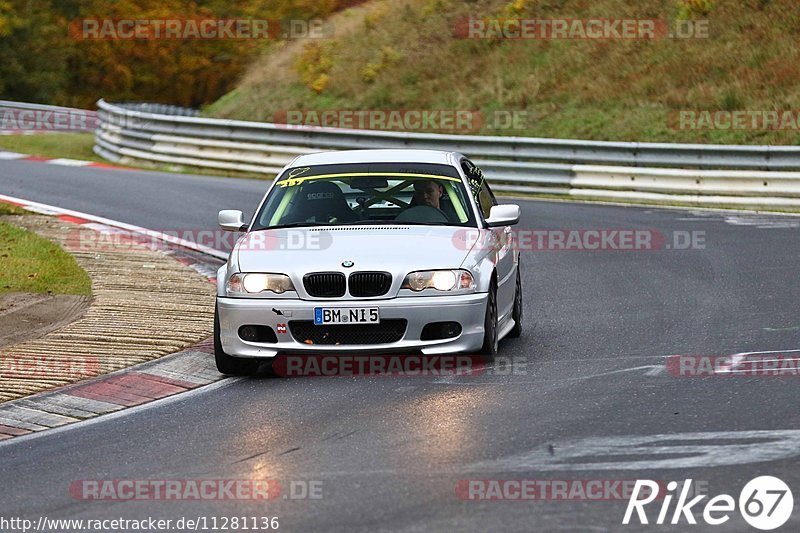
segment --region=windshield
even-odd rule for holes
[[[386,224],[451,226],[475,226],[475,220],[467,192],[455,168],[447,165],[410,163],[359,163],[290,168],[281,175],[255,219],[253,230],[309,225]]]

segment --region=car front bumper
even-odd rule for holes
[[[232,357],[251,358],[271,358],[281,353],[386,353],[419,352],[429,355],[470,352],[480,350],[483,340],[487,292],[455,296],[401,297],[385,300],[315,301],[284,299],[229,298],[217,297],[217,303],[220,325],[220,339],[224,352]],[[313,321],[315,307],[357,308],[361,307],[379,308],[381,320],[404,319],[408,321],[405,333],[399,341],[385,344],[348,344],[336,345],[303,343],[294,338],[288,325],[290,321]],[[424,326],[430,322],[457,321],[462,327],[461,334],[454,338],[429,341],[419,340]],[[258,325],[269,326],[277,333],[279,324],[284,325],[286,332],[277,334],[278,343],[261,343],[245,341],[238,336],[239,328],[245,325]]]

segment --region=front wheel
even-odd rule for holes
[[[496,283],[493,281],[490,287],[488,295],[485,317],[483,346],[481,348],[480,354],[488,359],[493,359],[498,353],[499,348],[498,327],[497,323],[498,319],[496,288]]]
[[[223,351],[220,338],[219,310],[215,308],[214,329],[214,346],[215,360],[218,371],[223,374],[230,375],[250,375],[254,373],[258,366],[257,361],[252,360],[235,358],[230,356]]]

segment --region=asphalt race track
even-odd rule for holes
[[[279,517],[281,531],[323,531],[620,531],[627,499],[522,501],[468,500],[456,489],[467,480],[655,480],[661,483],[691,479],[701,483],[710,495],[731,494],[736,500],[747,481],[762,474],[779,476],[800,496],[799,377],[679,377],[664,369],[667,356],[677,354],[721,356],[749,352],[797,350],[800,333],[798,266],[800,262],[800,218],[685,210],[519,201],[524,210],[520,230],[652,230],[672,244],[674,232],[703,236],[703,244],[687,250],[523,251],[526,326],[522,338],[501,342],[501,360],[480,375],[455,377],[238,378],[117,415],[0,445],[0,508],[5,516],[67,518]],[[268,182],[146,172],[56,167],[39,163],[4,161],[0,163],[0,193],[77,210],[158,230],[215,229],[217,210],[229,208],[252,214]],[[297,495],[272,501],[87,501],[73,497],[68,488],[77,480],[277,479]],[[755,531],[735,512],[716,531]],[[784,530],[800,529],[797,509]],[[647,507],[650,522],[655,521],[660,502]],[[322,497],[302,498],[309,485]],[[692,530],[685,519],[672,530]],[[703,501],[693,515],[701,522]]]

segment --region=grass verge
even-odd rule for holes
[[[270,49],[247,70],[238,87],[207,108],[206,116],[271,122],[291,111],[362,110],[477,110],[487,119],[477,133],[618,141],[744,144],[797,144],[800,140],[795,113],[776,128],[722,125],[708,129],[695,120],[680,124],[681,111],[783,111],[796,109],[800,83],[800,4],[795,0],[754,0],[740,3],[711,0],[595,0],[591,2],[580,0],[375,0],[330,17],[336,33],[332,39],[296,41]],[[692,28],[692,38],[634,39],[459,39],[457,30],[468,18],[555,20],[606,19],[659,20],[672,32]],[[522,111],[520,123],[511,127],[496,118]]]
[[[13,292],[83,295],[91,296],[91,281],[88,275],[77,263],[73,257],[53,242],[7,222],[9,218],[0,222],[0,295]],[[11,205],[0,203],[0,215],[21,215],[24,211]]]
[[[49,133],[47,134],[23,135],[14,135],[0,136],[0,149],[27,154],[50,158],[64,158],[108,163],[91,151],[94,144],[94,135],[90,133],[83,134],[75,133]]]
[[[0,201],[0,215],[23,215],[28,214],[28,212],[19,207],[9,204]]]

